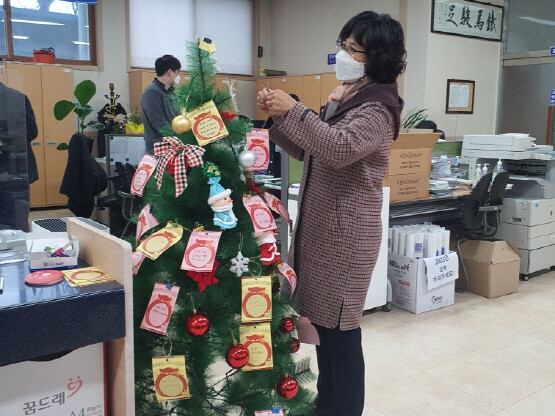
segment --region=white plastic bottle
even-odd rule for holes
[[[480,177],[481,179],[482,173],[481,164],[477,164],[475,175],[476,177],[476,181],[479,181]]]
[[[494,168],[493,175],[493,179],[499,173],[503,171],[503,167],[502,162],[500,157],[497,163],[496,162],[496,167]]]
[[[488,163],[484,163],[483,170],[482,168],[483,176],[487,174],[488,172],[487,166],[489,165]]]

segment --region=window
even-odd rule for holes
[[[0,40],[0,55],[12,59],[32,60],[33,51],[37,49],[50,48],[55,49],[56,62],[69,63],[96,64],[94,18],[94,7],[78,2],[55,0],[0,0],[2,5],[2,19],[3,28]]]
[[[555,2],[552,0],[511,0],[508,9],[508,17],[506,43],[506,53],[548,50],[555,45]]]
[[[193,41],[206,35],[213,40],[217,50],[215,55],[221,73],[253,75],[254,71],[253,54],[253,0],[165,0],[154,7],[152,0],[129,0],[130,62],[130,67],[153,68],[155,59],[165,54],[171,54],[177,57],[185,68],[186,41]]]

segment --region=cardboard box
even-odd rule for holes
[[[441,308],[454,304],[454,292],[455,280],[458,276],[458,258],[455,252],[446,255],[425,259],[417,259],[390,252],[388,266],[388,278],[392,287],[392,304],[400,308],[416,314]],[[433,272],[431,265],[437,266]]]
[[[70,241],[67,232],[50,232],[48,233],[35,233],[29,234],[27,245],[29,252],[29,266],[31,271],[47,269],[57,269],[61,270],[66,269],[77,268],[79,249],[78,241],[74,236],[71,240],[72,244],[64,250],[65,257],[53,257],[48,253],[44,251],[44,247],[58,248],[63,247],[66,243]]]
[[[439,133],[400,133],[398,138],[393,142],[389,151],[389,165],[384,182],[384,186],[391,187],[390,202],[410,200],[425,198],[429,197],[429,182],[431,167],[431,162],[432,148],[436,143],[441,134]]]
[[[467,273],[469,282],[466,290],[489,298],[493,298],[517,292],[518,288],[520,263],[520,257],[518,249],[512,244],[506,241],[494,241],[470,240],[462,243],[460,247],[461,254]]]

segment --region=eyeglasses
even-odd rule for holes
[[[365,51],[363,50],[357,50],[348,45],[347,46],[344,42],[338,41],[337,40],[336,45],[337,49],[340,50],[344,51],[350,55],[352,55],[355,53],[365,53]]]

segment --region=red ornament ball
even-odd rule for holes
[[[289,339],[290,347],[290,351],[293,353],[297,352],[300,348],[300,342],[297,338],[293,337]]]
[[[192,335],[198,337],[203,335],[209,330],[210,324],[209,319],[205,315],[198,313],[195,310],[192,315],[187,318],[186,323],[186,330]]]
[[[244,367],[249,361],[249,351],[244,345],[240,344],[236,344],[227,351],[225,356],[227,364],[231,367],[236,369]]]
[[[279,380],[276,386],[276,392],[282,397],[288,400],[292,398],[297,394],[299,387],[297,382],[295,378],[291,377],[286,374],[286,375]]]
[[[280,330],[285,333],[287,333],[291,332],[294,328],[295,327],[294,322],[290,317],[285,317],[287,318],[283,318],[280,324]]]

